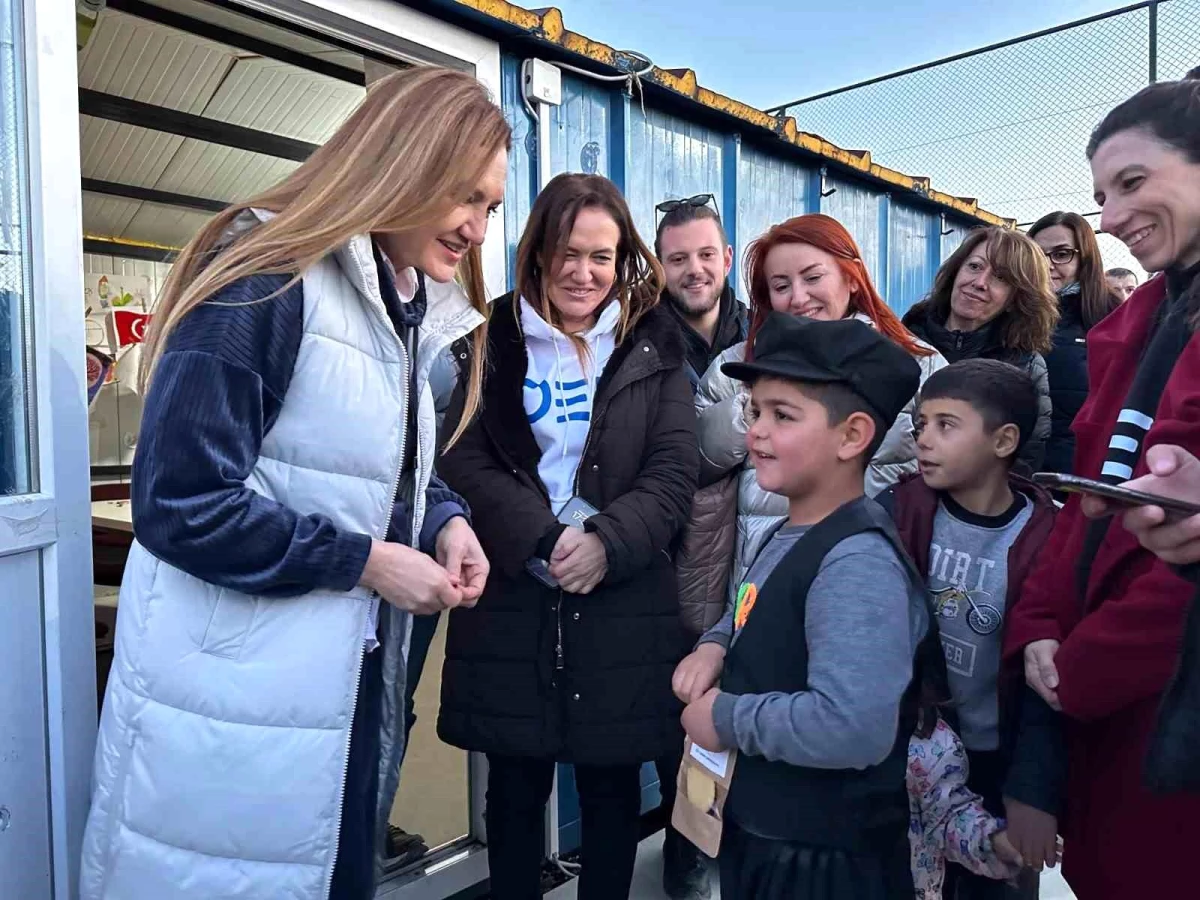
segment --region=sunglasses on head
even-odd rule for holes
[[[709,192],[684,199],[673,199],[664,201],[656,206],[656,211],[663,214],[667,214],[684,207],[691,207],[698,208],[713,205],[715,212],[715,196]]]

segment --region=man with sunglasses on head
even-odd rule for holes
[[[686,366],[694,391],[715,357],[747,337],[747,309],[737,300],[728,280],[734,256],[710,193],[682,200],[669,200],[659,204],[655,251],[665,270],[664,304],[678,318],[686,347]],[[698,491],[689,523],[682,535],[676,561],[683,624],[695,640],[723,616],[736,524],[736,473]],[[663,889],[671,900],[707,900],[711,895],[707,860],[700,851],[668,824],[664,841]],[[677,774],[682,760],[683,741],[674,755],[656,761],[664,810],[669,820],[675,799]]]
[[[686,342],[689,376],[695,388],[713,360],[729,347],[746,339],[747,310],[736,298],[728,280],[733,261],[733,249],[729,244],[711,193],[682,200],[668,200],[658,205],[659,220],[655,242],[655,251],[664,268],[666,279],[664,301],[680,321]]]

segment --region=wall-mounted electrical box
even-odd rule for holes
[[[561,71],[552,64],[537,59],[529,60],[525,72],[525,95],[530,102],[556,106],[561,105],[562,101]]]

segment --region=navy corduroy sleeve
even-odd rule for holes
[[[275,597],[296,596],[318,588],[349,590],[358,583],[370,549],[371,536],[341,531],[324,515],[303,515],[244,486],[257,461],[263,437],[275,422],[290,382],[302,335],[303,293],[299,283],[273,297],[289,280],[286,275],[243,278],[188,314],[173,331],[147,394],[133,472],[131,499],[137,540],[155,556],[205,581],[240,592]]]
[[[469,509],[465,500],[450,488],[434,473],[425,494],[426,500],[426,509],[417,548],[431,556],[436,556],[436,542],[441,531],[452,518],[460,516],[470,521]],[[387,540],[394,543],[410,544],[412,511],[408,503],[399,499],[394,505]]]

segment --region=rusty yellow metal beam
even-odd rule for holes
[[[125,246],[132,248],[147,249],[168,252],[180,252],[183,248],[179,246],[158,243],[84,232],[83,237],[84,241],[91,240],[104,242],[109,244]]]
[[[977,200],[957,197],[932,189],[928,178],[908,175],[874,163],[869,152],[842,149],[818,136],[800,131],[794,117],[776,117],[699,85],[694,71],[690,69],[667,70],[655,67],[645,79],[708,108],[735,118],[772,134],[819,157],[863,173],[897,188],[914,192],[947,209],[990,224],[1013,228],[1017,222],[979,208]],[[452,0],[458,5],[523,31],[534,37],[607,67],[622,70],[618,63],[620,53],[615,48],[566,29],[561,11],[556,8],[529,10],[501,0]]]

